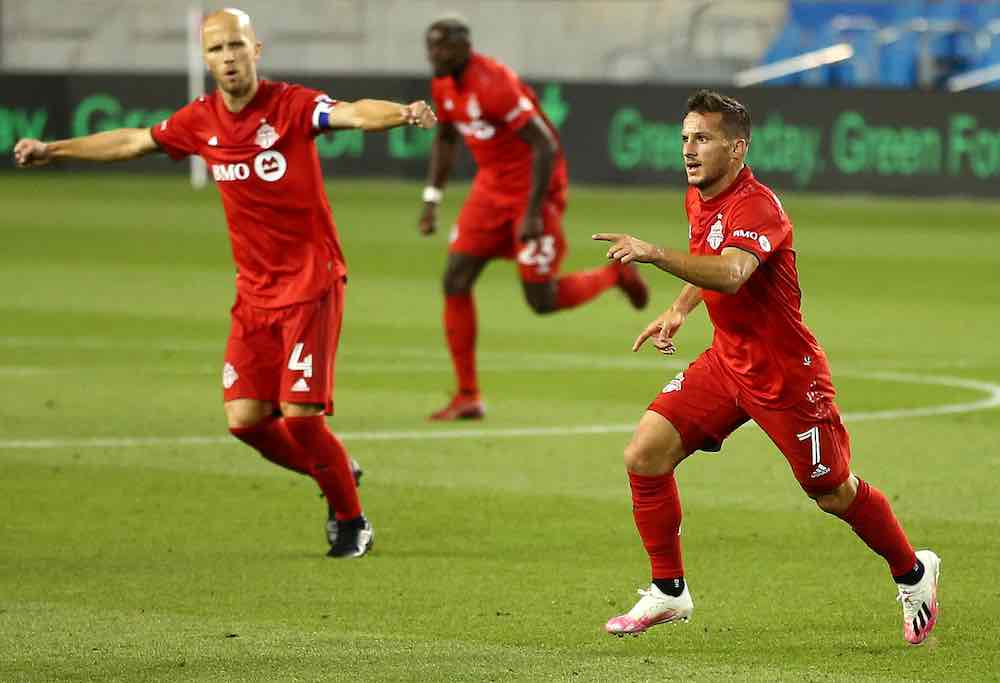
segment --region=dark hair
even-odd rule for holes
[[[744,137],[749,145],[751,134],[751,117],[747,108],[741,103],[735,99],[707,89],[701,89],[690,96],[687,101],[687,112],[708,113],[721,113],[723,129],[730,139]]]
[[[448,42],[470,42],[470,30],[468,25],[462,18],[455,16],[449,16],[437,20],[428,27],[427,32],[436,31],[440,32],[442,39]]]

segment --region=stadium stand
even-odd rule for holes
[[[791,0],[788,5],[785,24],[761,60],[764,65],[801,63],[801,67],[790,73],[777,70],[765,72],[779,74],[761,82],[771,85],[818,87],[876,87],[938,89],[950,84],[950,80],[965,73],[987,69],[1000,64],[1000,1],[975,2],[970,0],[843,1]],[[847,45],[850,49],[834,61],[800,60],[801,57],[835,45]],[[981,84],[985,87],[1000,87],[1000,79]]]

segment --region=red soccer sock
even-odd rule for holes
[[[849,523],[856,534],[874,551],[887,561],[892,575],[897,576],[904,575],[916,565],[916,557],[913,549],[892,510],[888,500],[880,490],[860,479],[856,496],[842,518]]]
[[[653,579],[680,578],[684,576],[680,538],[680,529],[682,514],[676,482],[673,473],[655,476],[649,476],[628,472],[632,495],[634,520],[645,548],[650,559]]]
[[[284,418],[289,431],[299,445],[310,457],[310,472],[322,490],[330,506],[334,511],[337,520],[355,519],[362,514],[360,502],[348,455],[340,441],[330,430],[323,415]]]
[[[252,426],[230,428],[230,432],[237,438],[254,448],[266,459],[280,466],[304,475],[310,476],[309,459],[291,435],[283,419],[274,417],[268,417]]]
[[[477,322],[475,304],[471,294],[460,294],[456,295],[446,295],[444,314],[444,327],[460,393],[478,394],[478,384],[476,368],[475,348],[477,333]]]
[[[618,270],[612,263],[603,267],[587,271],[569,274],[560,278],[556,281],[556,304],[558,309],[568,309],[585,303],[616,284],[619,276]]]

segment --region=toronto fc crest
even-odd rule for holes
[[[717,250],[721,244],[724,238],[724,231],[721,214],[719,214],[716,221],[711,226],[707,241],[709,245],[713,250]]]
[[[261,124],[257,131],[255,142],[258,146],[264,149],[268,149],[276,143],[279,137],[277,131],[266,122],[266,119],[261,119]]]
[[[475,120],[479,119],[482,113],[481,108],[475,95],[474,94],[469,97],[467,104],[467,114],[470,119]]]

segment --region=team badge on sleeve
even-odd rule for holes
[[[683,370],[677,374],[673,379],[668,382],[661,392],[662,393],[670,393],[682,390],[681,389],[685,378]]]

